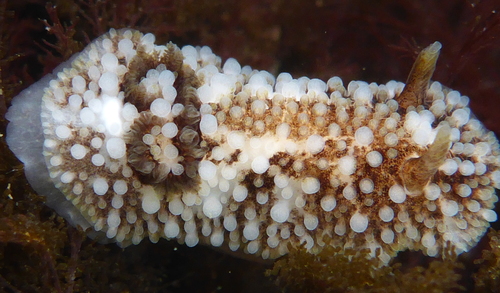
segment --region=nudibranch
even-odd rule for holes
[[[291,247],[304,247],[313,253],[327,246],[371,249],[371,255],[386,263],[400,250],[420,250],[430,256],[437,256],[448,244],[458,253],[466,251],[476,244],[497,216],[493,207],[498,198],[494,190],[500,186],[500,155],[498,141],[471,112],[468,106],[469,98],[430,80],[441,48],[437,42],[424,49],[417,59],[406,84],[394,81],[383,84],[352,81],[345,85],[338,76],[325,81],[282,73],[277,76],[241,65],[232,57],[224,62],[207,47],[156,45],[154,35],[128,29],[112,29],[43,79],[14,98],[8,113],[7,143],[24,165],[27,178],[36,191],[47,196],[47,203],[72,223],[91,230],[95,237],[115,241],[122,246],[140,243],[145,236],[155,243],[161,238],[174,239],[191,247],[201,243],[237,250],[270,259],[285,255]]]

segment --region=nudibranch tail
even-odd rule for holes
[[[434,42],[420,52],[415,61],[408,77],[405,88],[399,97],[397,98],[401,109],[406,109],[410,106],[426,105],[427,101],[426,98],[430,80],[434,72],[442,45],[438,42]]]
[[[500,153],[497,139],[471,114],[466,97],[435,82],[428,86],[441,46],[438,41],[422,51],[414,65],[407,85],[394,81],[383,84],[352,81],[346,86],[338,76],[325,81],[282,73],[277,76],[241,65],[233,57],[224,62],[207,47],[156,45],[154,36],[129,29],[113,30],[94,41],[62,68],[16,97],[6,117],[10,120],[7,136],[8,145],[24,163],[28,180],[39,193],[47,195],[49,203],[73,223],[93,228],[94,232],[123,246],[140,243],[145,237],[156,243],[160,238],[173,239],[190,246],[202,243],[260,256],[265,259],[285,255],[290,247],[303,246],[316,253],[328,245],[338,247],[369,248],[372,256],[386,263],[399,251],[413,249],[435,257],[448,242],[458,254],[476,244],[497,216],[493,208],[498,198],[494,190],[500,186]]]

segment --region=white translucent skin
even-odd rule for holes
[[[7,136],[6,140],[10,148],[23,163],[26,176],[31,186],[40,194],[44,195],[47,199],[46,204],[54,209],[74,226],[78,225],[85,229],[92,226],[81,214],[65,197],[54,185],[51,180],[45,163],[45,159],[42,153],[44,137],[40,117],[41,102],[43,95],[43,91],[48,85],[51,80],[63,69],[70,65],[75,56],[57,67],[52,74],[47,75],[39,81],[23,91],[13,100],[6,117],[10,122],[7,127]]]

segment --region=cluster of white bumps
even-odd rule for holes
[[[200,144],[207,150],[185,188],[170,188],[173,182],[185,173],[184,164],[188,159],[177,144],[181,127],[175,123],[185,109],[179,101],[178,73],[170,71],[166,64],[157,64],[146,72],[138,83],[151,101],[146,112],[161,118],[159,124],[152,123],[142,135],[144,157],[153,157],[170,173],[162,183],[149,183],[128,161],[129,143],[126,136],[143,112],[126,99],[123,84],[131,64],[138,54],[166,54],[168,47],[155,45],[153,35],[130,30],[111,31],[88,46],[47,88],[42,105],[42,119],[45,139],[44,152],[52,181],[80,211],[92,226],[123,245],[137,244],[145,237],[156,243],[162,236],[193,247],[201,242],[271,258],[287,254],[289,245],[304,246],[314,253],[326,245],[370,248],[373,255],[387,263],[400,249],[420,249],[430,256],[436,256],[447,240],[460,252],[466,251],[477,242],[497,216],[493,210],[497,197],[494,190],[500,186],[500,160],[497,139],[469,112],[468,98],[433,82],[427,94],[433,102],[428,106],[409,107],[404,113],[399,112],[396,98],[404,87],[403,83],[392,81],[382,85],[357,81],[350,82],[346,88],[340,78],[334,77],[326,81],[304,77],[294,79],[289,73],[281,73],[276,78],[268,72],[255,70],[232,59],[223,62],[206,47],[182,47],[183,69],[192,70],[200,85],[196,90],[199,100],[199,124]],[[420,195],[408,194],[399,176],[400,167],[409,158],[419,157],[434,140],[438,129],[449,124],[452,145],[445,161]],[[154,167],[144,163],[145,172]]]

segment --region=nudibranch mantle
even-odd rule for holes
[[[265,259],[285,255],[290,247],[304,246],[314,254],[326,245],[370,249],[385,264],[398,252],[406,249],[421,250],[427,255],[436,257],[449,242],[458,254],[474,246],[497,217],[493,206],[497,200],[495,189],[500,186],[500,148],[493,133],[485,129],[468,108],[469,98],[436,82],[428,84],[441,44],[435,43],[422,52],[430,54],[434,63],[427,77],[417,78],[420,84],[409,83],[407,89],[421,87],[420,96],[412,95],[416,90],[404,91],[405,83],[391,81],[386,84],[351,81],[346,88],[338,76],[325,81],[305,77],[295,79],[286,72],[276,76],[241,65],[232,57],[223,63],[208,47],[186,46],[181,49],[173,44],[155,45],[153,34],[143,34],[132,29],[113,30],[94,41],[83,51],[14,99],[8,113],[7,144],[25,165],[26,176],[36,191],[47,196],[47,203],[72,223],[93,230],[94,236],[116,242],[123,246],[140,243],[147,236],[153,243],[161,238],[173,239],[192,247],[199,243],[239,250]]]

